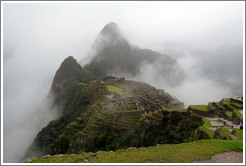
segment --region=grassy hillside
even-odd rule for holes
[[[123,78],[106,77],[104,78],[91,81],[87,83],[78,81],[74,81],[67,86],[63,88],[61,92],[56,95],[54,104],[60,107],[61,117],[51,122],[39,132],[33,143],[26,153],[26,158],[33,156],[40,152],[39,156],[44,154],[79,153],[86,151],[111,150],[133,146],[137,147],[154,145],[158,143],[178,143],[183,142],[193,137],[194,131],[202,122],[193,123],[186,110],[179,109],[178,111],[173,111],[177,108],[182,107],[183,104],[168,94],[145,83],[127,80]],[[181,117],[179,112],[184,112]]]
[[[47,154],[59,156],[47,157],[48,163],[58,159],[63,158],[62,162],[67,162],[71,161],[76,162],[83,158],[89,161],[97,160],[99,162],[162,162],[160,160],[174,162],[188,162],[182,158],[186,146],[195,146],[191,149],[191,153],[202,150],[201,155],[206,157],[217,152],[229,150],[238,150],[241,145],[240,141],[226,142],[224,147],[220,147],[221,142],[216,140],[198,141],[202,139],[238,139],[234,129],[239,127],[243,104],[243,100],[229,99],[224,99],[219,102],[209,102],[208,105],[190,105],[187,109],[183,109],[183,103],[162,90],[156,88],[142,82],[138,82],[110,76],[95,79],[82,68],[77,63],[72,57],[68,57],[62,64],[56,73],[51,91],[54,96],[54,106],[58,106],[60,113],[60,117],[52,121],[38,133],[34,141],[25,154],[24,158],[38,157]],[[94,153],[98,151],[110,151],[99,153],[96,158],[84,152]],[[140,148],[131,151],[119,150],[128,148],[131,147]],[[208,146],[213,149],[210,153],[203,154]],[[149,146],[154,146],[158,144],[167,144],[163,149],[163,145],[159,146],[153,149]],[[167,153],[177,153],[178,156],[171,158]],[[134,152],[142,158],[134,157]],[[158,154],[161,154],[163,158],[158,158]],[[133,153],[129,158],[128,153]],[[69,156],[64,154],[75,154]]]

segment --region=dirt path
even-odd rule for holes
[[[217,154],[216,154],[210,159],[212,160],[193,161],[195,162],[193,163],[243,163],[243,152],[238,152],[230,151],[232,152],[228,152]]]

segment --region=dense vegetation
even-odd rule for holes
[[[99,162],[103,162],[111,160],[110,162],[129,162],[133,159],[125,159],[125,155],[121,156],[122,151],[117,149],[126,149],[130,147],[144,147],[153,146],[159,144],[181,144],[179,145],[168,145],[170,151],[176,148],[179,150],[182,146],[191,145],[197,146],[202,145],[201,149],[207,150],[204,146],[209,146],[216,148],[209,154],[201,154],[202,157],[207,157],[217,152],[226,151],[230,149],[241,150],[241,141],[226,142],[224,147],[220,148],[221,142],[215,141],[204,141],[189,143],[190,142],[202,139],[222,139],[229,140],[231,135],[240,135],[242,131],[237,131],[231,132],[225,126],[216,130],[210,129],[213,127],[207,117],[220,117],[232,122],[237,125],[240,121],[241,114],[239,111],[243,106],[242,101],[228,99],[224,99],[220,102],[211,102],[207,105],[191,105],[187,109],[183,109],[183,103],[162,90],[157,89],[145,83],[127,80],[110,76],[94,79],[95,77],[89,74],[82,68],[77,63],[73,58],[69,57],[62,64],[57,72],[53,82],[51,92],[54,96],[54,106],[58,107],[60,115],[58,119],[52,121],[38,133],[33,143],[27,151],[24,158],[33,157],[39,157],[45,154],[80,154],[75,156],[70,156],[63,162],[73,161],[85,157],[89,160],[94,158],[85,152],[108,151],[115,150],[112,156],[118,155],[122,157],[113,159],[102,156],[96,160]],[[162,151],[163,155],[170,161],[174,162],[178,161],[182,161],[186,162],[191,160],[176,160],[166,154],[168,152]],[[139,150],[146,154],[150,153],[148,148],[140,148],[146,151]],[[139,162],[143,160],[136,159],[135,162]],[[34,162],[38,161],[42,162],[44,160],[34,160]],[[56,161],[52,158],[49,162]],[[153,151],[159,151],[158,147]],[[235,147],[230,147],[230,145],[235,145]],[[183,153],[181,149],[180,154]],[[106,152],[101,154],[108,154]]]
[[[128,93],[121,88],[115,86],[115,80],[118,85],[117,79],[108,77],[109,78],[102,79],[108,84],[105,86],[100,84],[100,81],[93,81],[86,84],[75,81],[64,89],[57,97],[55,101],[55,105],[63,105],[62,116],[56,120],[50,122],[47,127],[43,128],[34,141],[35,147],[38,147],[41,152],[50,154],[79,153],[83,151],[114,150],[121,148],[126,148],[132,146],[138,147],[154,145],[158,143],[178,143],[191,141],[194,136],[196,128],[202,125],[202,121],[198,122],[190,120],[189,114],[184,115],[180,115],[178,111],[171,111],[162,117],[158,123],[153,124],[151,120],[141,114],[141,112],[136,115],[131,116],[126,114],[121,117],[118,115],[118,119],[122,119],[122,121],[117,123],[123,128],[113,127],[114,123],[118,121],[112,117],[106,117],[121,114],[121,111],[117,112],[113,112],[112,108],[116,109],[116,107],[110,108],[108,115],[104,115],[97,111],[103,111],[98,108],[103,106],[105,101],[103,94],[111,92],[116,95],[128,95]],[[129,86],[122,78],[120,84],[125,86]],[[95,126],[98,120],[104,122],[99,125]],[[125,128],[124,127],[124,123],[129,125],[129,127]],[[80,143],[82,138],[86,143]],[[134,123],[129,121],[133,117]],[[105,117],[100,119],[99,119],[101,115]],[[107,110],[107,107],[102,108]],[[89,128],[90,131],[86,130]]]
[[[89,153],[83,153],[76,155],[64,155],[60,158],[54,157],[56,156],[51,156],[45,159],[38,158],[30,161],[32,163],[61,163],[63,162],[68,163],[85,162],[85,158],[87,162],[112,163],[143,163],[156,162],[161,163],[166,162],[181,163],[190,163],[196,161],[210,159],[214,154],[219,153],[232,151],[243,152],[243,130],[235,130],[237,133],[238,140],[230,140],[212,139],[208,139],[186,143],[176,144],[165,144],[157,146],[143,147],[136,149],[131,150],[119,149],[115,151],[103,151],[96,156]]]
[[[146,123],[143,118],[139,128],[136,128],[118,133],[116,132],[111,132],[107,130],[103,130],[94,138],[95,142],[96,150],[116,150],[120,148],[135,147],[154,146],[152,145],[167,143],[179,143],[192,141],[194,137],[196,128],[202,125],[203,122],[192,121],[189,117],[180,115],[177,112],[173,114],[171,113],[164,117],[158,126]]]

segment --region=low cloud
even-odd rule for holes
[[[202,55],[207,54],[206,58],[199,55],[194,55],[188,51],[183,51],[181,56],[177,59],[177,61],[183,69],[185,73],[186,77],[182,83],[177,86],[169,86],[168,82],[159,75],[157,75],[158,71],[162,68],[161,64],[143,64],[141,67],[141,74],[131,79],[147,82],[148,83],[167,92],[176,97],[181,101],[184,102],[185,106],[199,104],[207,104],[211,101],[218,101],[226,97],[232,97],[239,94],[243,96],[243,85],[242,78],[243,64],[239,62],[241,62],[242,57],[242,53],[240,53],[240,49],[237,49],[230,53],[232,54],[228,57],[234,56],[234,61],[230,61],[222,62],[227,58],[218,56],[224,53],[216,52],[216,55],[212,54],[208,55],[210,52],[202,52]],[[208,63],[208,61],[217,61],[216,63]],[[222,52],[226,52],[229,50],[224,48],[225,50]],[[219,59],[223,61],[220,63],[217,60]],[[236,55],[235,53],[239,53]]]
[[[229,97],[242,91],[242,61],[243,55],[241,50],[242,46],[244,3],[210,2],[151,2],[143,3],[139,2],[123,3],[118,2],[96,3],[74,3],[3,3],[3,56],[3,108],[2,112],[3,120],[3,162],[17,162],[24,154],[26,149],[31,143],[38,131],[58,115],[53,111],[51,111],[49,102],[45,101],[51,85],[53,77],[60,64],[66,57],[71,56],[78,60],[83,59],[87,55],[96,36],[104,25],[112,21],[117,23],[126,37],[131,43],[166,54],[178,60],[187,75],[187,80],[177,88],[172,88],[165,85],[165,80],[155,81],[153,73],[158,69],[147,65],[142,67],[142,74],[137,78],[163,89],[187,104],[205,104],[209,100],[218,100],[222,97]]]

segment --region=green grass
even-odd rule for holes
[[[221,100],[226,101],[230,101],[230,98],[224,98]]]
[[[208,118],[204,117],[202,119],[204,123],[203,126],[204,127],[212,127],[210,121],[206,119]]]
[[[53,156],[48,157],[50,158],[43,159],[39,158],[34,159],[29,163],[69,163],[82,162],[85,160],[83,159],[92,160],[92,158],[90,154],[86,153],[82,153],[77,155],[72,155],[64,154],[62,158],[57,158]]]
[[[215,132],[211,130],[206,127],[202,126],[203,127],[199,127],[199,130],[204,131],[211,137],[209,138],[213,138]]]
[[[243,149],[242,142],[225,140],[218,140],[211,139],[207,140],[203,140],[189,143],[173,144],[162,145],[157,147],[147,147],[139,149],[129,151],[119,150],[115,152],[105,152],[99,153],[97,162],[110,163],[143,163],[152,161],[153,162],[160,162],[164,159],[174,163],[187,163],[195,161],[200,160],[210,159],[215,153],[219,153],[227,151],[242,151]]]
[[[83,162],[86,158],[89,162],[110,163],[129,163],[162,162],[166,160],[170,162],[177,163],[182,163],[193,162],[193,161],[210,159],[214,154],[219,153],[231,151],[243,151],[243,130],[235,129],[238,139],[234,140],[209,139],[186,143],[176,144],[165,144],[158,146],[138,148],[138,149],[126,151],[125,149],[121,149],[114,152],[104,151],[100,153],[95,157],[93,157],[87,153],[82,153],[78,155],[74,155],[64,154],[62,158],[55,158],[54,156],[44,159],[37,158],[30,161],[33,163],[70,163]],[[202,117],[204,124],[198,129],[206,131],[210,136],[212,138],[215,132],[207,128],[212,127],[209,120],[206,119],[206,117]],[[107,85],[107,89],[111,92],[113,92],[121,95],[126,93],[124,89],[116,87],[117,86]],[[87,119],[89,124],[86,129],[77,133],[77,134],[88,135],[86,132],[88,127],[92,127],[91,121],[95,121],[94,114]],[[204,111],[208,111],[208,106],[204,105],[190,105],[191,108]],[[127,126],[133,121],[126,119],[122,119],[117,122]],[[168,111],[175,111],[184,112],[188,110],[184,109],[172,109],[166,108],[162,105],[162,109]],[[104,117],[108,117],[107,121],[110,121],[118,115],[116,114],[108,114],[100,116]],[[231,133],[227,128],[222,128],[222,133],[226,138]],[[101,112],[99,106],[95,105],[92,110],[99,114],[97,111]],[[69,126],[70,128],[78,126],[78,122],[72,122]],[[240,117],[242,116],[238,109],[234,109],[235,114]],[[152,116],[159,113],[157,109],[157,111],[148,113],[148,116]],[[230,101],[222,101],[228,104],[230,107]],[[233,112],[227,111],[226,113],[231,115]],[[78,121],[83,120],[78,117],[77,119]]]
[[[243,104],[241,104],[234,102],[233,104],[239,107],[243,107]]]
[[[230,105],[230,101],[223,100],[222,103],[229,105]]]
[[[189,105],[189,107],[197,110],[208,111],[208,106],[206,105]]]
[[[235,108],[231,105],[230,101],[227,101],[223,100],[222,103],[232,108]]]
[[[173,163],[190,163],[194,161],[210,159],[214,154],[219,153],[233,151],[243,152],[243,130],[235,129],[238,138],[239,139],[235,140],[208,139],[193,142],[177,144],[163,144],[159,146],[145,147],[127,151],[123,149],[120,149],[114,152],[106,151],[101,152],[95,157],[91,157],[91,155],[87,153],[82,153],[78,155],[64,155],[61,159],[56,159],[53,155],[49,158],[45,159],[33,159],[30,163],[59,163],[64,162],[71,163],[80,162],[86,159],[90,162],[94,162],[95,161],[101,163],[135,163],[156,162],[158,163],[166,160]]]
[[[232,106],[230,102],[228,101],[224,101],[223,99],[222,103],[226,105],[232,109],[233,110],[237,109],[236,108]]]
[[[123,95],[126,93],[122,91],[124,90],[115,86],[109,85],[105,86],[107,87],[108,91],[119,94],[119,95]]]
[[[210,137],[211,138],[213,138],[214,135],[214,131],[213,131],[207,128],[212,127],[210,121],[205,118],[207,117],[202,117],[203,122],[204,122],[203,126],[199,127],[199,130],[205,131]]]
[[[204,116],[193,113],[191,113],[191,116],[204,117]]]
[[[222,104],[221,103],[217,103],[215,104],[219,107],[222,107]]]
[[[222,133],[221,131],[222,135],[222,137],[227,138],[225,139],[229,139],[229,135],[232,133],[226,128],[221,128]]]
[[[207,140],[202,140],[194,142],[177,144],[169,144],[151,147],[146,147],[128,151],[124,150],[118,150],[114,152],[104,151],[98,154],[97,157],[91,157],[91,155],[84,153],[74,156],[68,155],[64,155],[64,157],[57,159],[53,156],[47,159],[35,159],[30,162],[32,163],[50,163],[71,162],[71,163],[75,162],[82,161],[86,159],[90,162],[96,161],[100,163],[132,163],[161,162],[164,160],[174,163],[190,163],[194,161],[210,159],[214,154],[219,153],[231,151],[238,151],[243,152],[243,141],[228,140],[212,139]]]
[[[154,112],[149,112],[147,115],[147,116],[160,121],[163,117],[164,116],[158,113],[160,112],[156,111]],[[157,116],[155,116],[156,113]]]
[[[239,109],[233,109],[233,110],[237,117],[238,116],[240,119],[242,116],[242,115],[239,111]]]
[[[166,108],[165,106],[161,105],[162,109],[165,111],[172,111],[183,112],[187,112],[187,109],[174,109]]]
[[[172,111],[183,112],[187,112],[187,109],[173,109],[165,108],[167,109],[163,109],[167,111]]]
[[[232,112],[230,111],[225,111],[226,114],[231,117],[232,116]]]
[[[232,129],[235,130],[236,134],[236,136],[239,140],[243,140],[243,130],[237,129]]]

